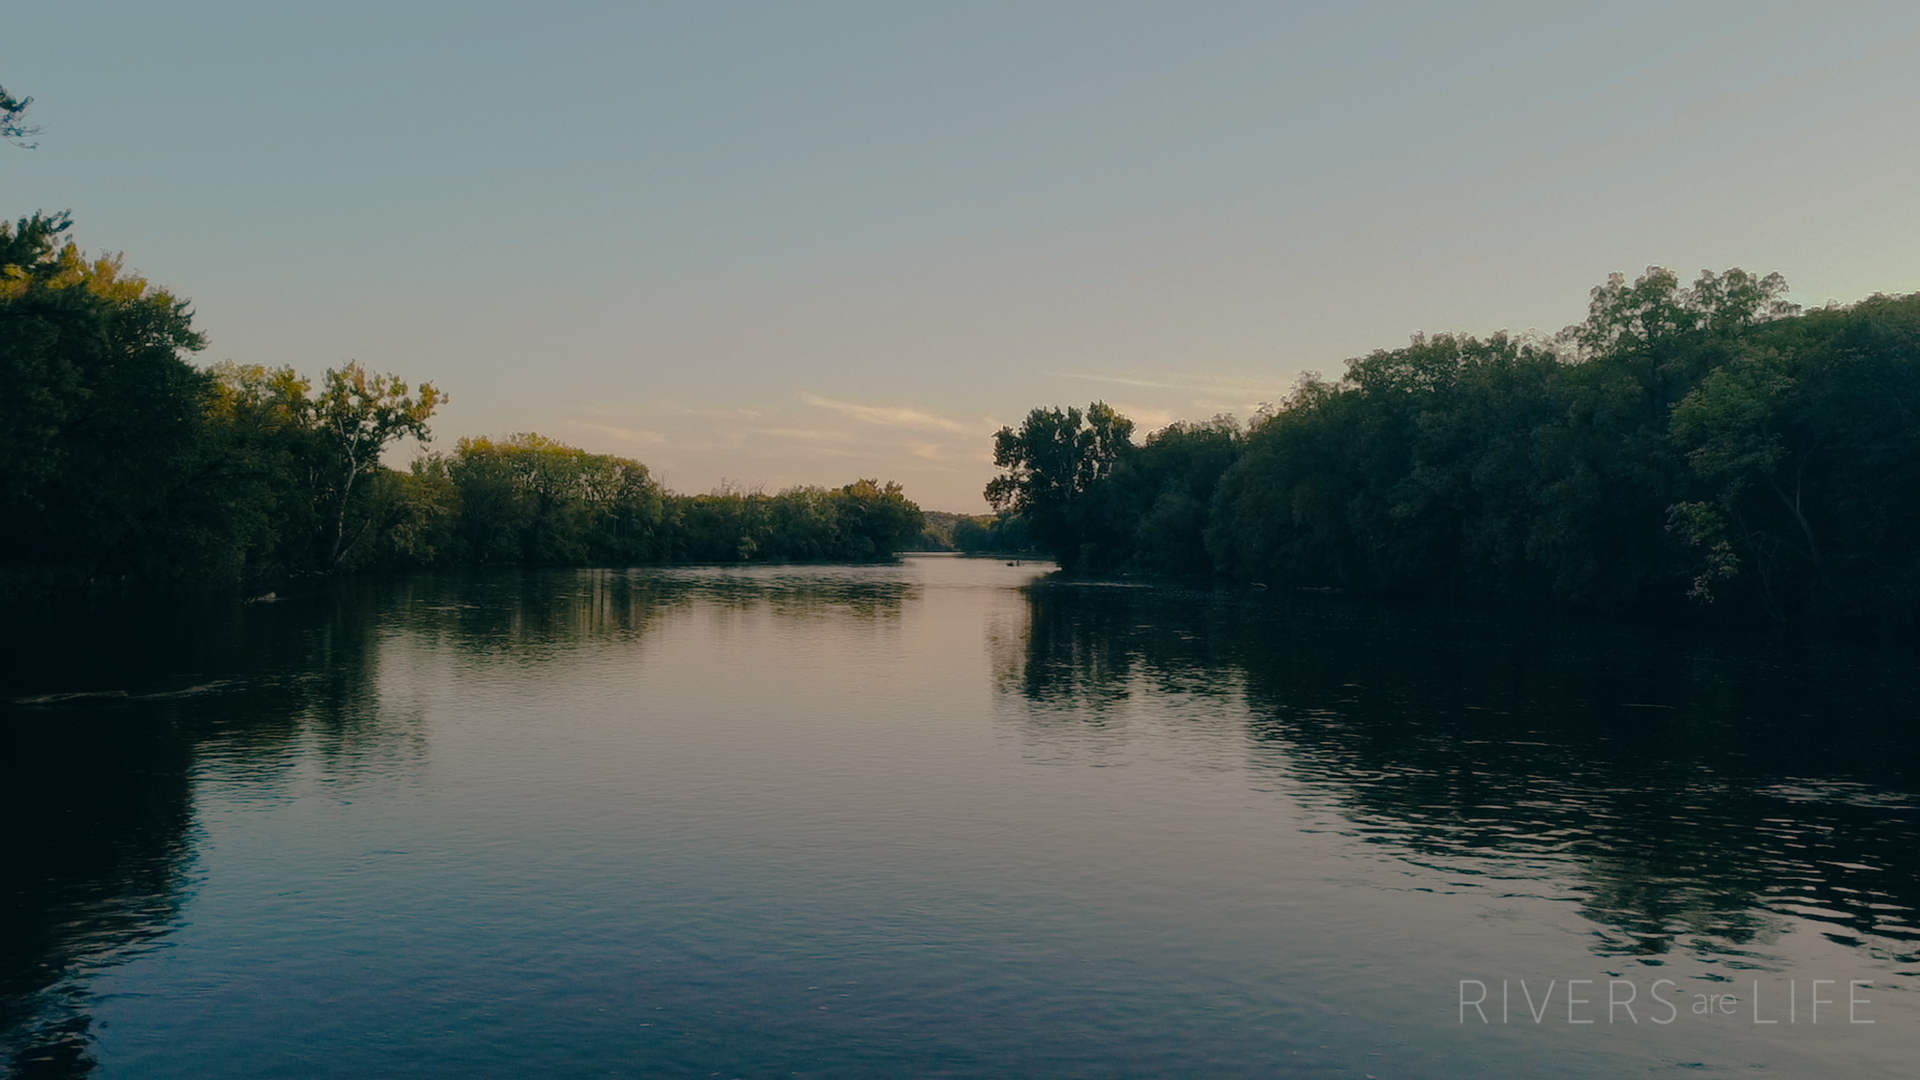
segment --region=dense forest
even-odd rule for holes
[[[445,394],[348,363],[314,383],[293,370],[224,362],[200,369],[187,359],[206,345],[186,302],[126,271],[119,257],[87,257],[68,239],[69,216],[36,214],[0,230],[0,596],[49,593],[110,581],[265,587],[281,579],[366,568],[502,564],[625,564],[662,561],[861,560],[887,556],[921,538],[925,517],[896,484],[864,479],[837,488],[797,487],[775,493],[729,489],[685,496],[664,490],[638,461],[584,452],[535,434],[460,440],[452,453],[427,453],[405,471],[382,465],[381,452],[400,440],[424,440]]]
[[[1554,336],[1416,336],[1408,346],[1350,360],[1338,380],[1307,375],[1287,399],[1243,425],[1229,417],[1175,424],[1134,444],[1132,423],[1108,407],[1034,409],[1021,426],[995,435],[996,476],[985,496],[1020,519],[1069,570],[1224,576],[1274,587],[1325,588],[1453,602],[1551,604],[1640,612],[1703,605],[1745,618],[1912,629],[1920,589],[1920,293],[1805,311],[1785,302],[1785,281],[1734,270],[1702,274],[1690,287],[1659,267],[1632,282],[1617,274],[1592,292],[1588,319]]]

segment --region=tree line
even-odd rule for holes
[[[187,359],[206,346],[186,302],[126,270],[120,256],[87,256],[68,238],[70,215],[36,215],[0,225],[0,596],[55,592],[92,583],[132,581],[259,585],[286,577],[370,568],[502,564],[564,565],[784,559],[863,560],[884,557],[920,536],[925,517],[895,483],[864,479],[836,488],[801,486],[774,493],[726,488],[697,496],[668,492],[636,460],[587,452],[535,434],[460,440],[452,453],[427,453],[403,471],[381,464],[382,451],[402,440],[428,440],[430,418],[448,400],[442,391],[349,363],[314,382],[290,368],[223,362],[201,369]]]
[[[1337,380],[1308,374],[1285,400],[1243,425],[1226,416],[1175,424],[1134,443],[1132,423],[1102,403],[1081,409],[1038,408],[993,438],[998,475],[984,493],[995,506],[1020,518],[1068,570],[1222,576],[1276,587],[1333,588],[1378,595],[1651,611],[1698,604],[1775,619],[1911,629],[1920,588],[1920,293],[1803,310],[1787,302],[1781,276],[1704,272],[1690,285],[1657,266],[1632,282],[1617,274],[1592,291],[1587,320],[1555,335],[1416,335],[1407,346],[1352,359]]]

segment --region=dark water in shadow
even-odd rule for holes
[[[893,566],[507,573],[356,581],[272,605],[136,613],[63,610],[9,620],[1,718],[0,1053],[19,1076],[715,1075],[1475,1075],[1494,1069],[1589,1075],[1770,1069],[1779,1075],[1907,1075],[1920,1044],[1920,695],[1911,647],[1819,647],[1587,623],[1437,619],[1321,601],[1040,582],[1031,567],[928,557]]]
[[[1920,966],[1920,860],[1914,857],[1920,785],[1920,682],[1911,647],[1809,646],[1766,639],[1690,641],[1682,634],[1608,624],[1453,621],[1332,604],[1277,613],[1270,604],[1203,602],[1158,590],[1057,586],[1034,590],[1032,648],[1006,682],[1056,722],[1097,724],[1128,696],[1218,695],[1229,686],[1246,706],[1247,767],[1272,769],[1307,786],[1309,802],[1333,808],[1369,843],[1388,845],[1404,858],[1523,881],[1547,877],[1579,898],[1600,956],[1647,957],[1682,949],[1732,956],[1785,914],[1813,920],[1821,935],[1888,960]]]

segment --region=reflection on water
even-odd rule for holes
[[[1159,589],[1049,583],[1031,589],[1031,620],[1024,656],[1001,658],[999,684],[1033,703],[1027,720],[1043,737],[1084,740],[1059,729],[1109,726],[1114,704],[1143,693],[1165,701],[1226,694],[1244,699],[1247,761],[1301,782],[1347,822],[1351,835],[1441,870],[1461,887],[1574,899],[1595,926],[1593,952],[1654,965],[1675,948],[1765,969],[1771,961],[1757,942],[1777,934],[1786,920],[1813,920],[1829,939],[1893,964],[1920,964],[1920,730],[1920,686],[1903,677],[1913,657],[1902,647],[1797,645],[1764,641],[1700,641],[1641,627],[1436,619],[1328,604],[1283,605]]]
[[[178,914],[180,883],[190,858],[186,839],[192,813],[182,744],[167,731],[114,729],[108,738],[97,726],[45,727],[8,739],[0,760],[0,811],[8,823],[0,849],[8,884],[0,893],[0,1024],[13,1070],[21,1076],[79,1071],[85,1064],[90,1023],[84,991],[75,976],[119,957],[161,933]]]
[[[5,629],[4,727],[0,727],[0,811],[11,825],[0,845],[7,885],[0,895],[0,1048],[17,1076],[79,1075],[91,1071],[88,976],[160,940],[175,922],[193,878],[193,780],[212,775],[250,787],[249,798],[269,798],[304,763],[333,779],[427,757],[416,687],[381,677],[382,642],[398,634],[439,643],[483,659],[535,665],[589,645],[633,645],[672,611],[697,605],[738,616],[764,610],[790,621],[896,618],[920,588],[912,581],[855,568],[814,567],[805,570],[696,568],[665,575],[606,571],[493,573],[351,580],[270,605],[188,604],[185,609],[48,608],[18,613]]]
[[[366,755],[391,751],[391,733],[378,731],[379,709],[369,707],[375,594],[344,589],[298,610],[212,606],[186,612],[50,609],[18,613],[4,644],[9,661],[0,747],[0,804],[9,823],[0,852],[7,870],[0,952],[0,1043],[18,1076],[69,1075],[90,1070],[87,977],[158,941],[174,924],[193,874],[193,776],[200,761],[218,758],[231,773],[265,785],[292,767],[297,751],[313,752],[346,767]]]
[[[1467,1075],[1488,1067],[1609,1072],[1756,1061],[1807,1044],[1692,1032],[1688,1042],[1477,1043],[1454,1022],[1452,986],[1492,955],[1522,976],[1665,973],[1690,984],[1784,976],[1840,957],[1898,1008],[1920,963],[1920,704],[1910,649],[1713,640],[1607,624],[1439,619],[1328,602],[1048,580],[997,563],[915,558],[897,566],[504,572],[363,579],[248,608],[17,612],[6,629],[0,753],[0,1050],[17,1076],[194,1075],[215,1059],[237,1074],[656,1072],[698,1075],[1265,1072]],[[1874,1043],[1844,1043],[1837,1065],[1896,1060],[1916,1046],[1907,1012]]]

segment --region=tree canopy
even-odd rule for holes
[[[1084,415],[1076,408],[1034,408],[1017,431],[1003,426],[994,436],[994,464],[1007,471],[990,480],[983,495],[996,510],[1010,510],[1028,521],[1034,533],[1050,546],[1065,567],[1082,562],[1083,499],[1109,477],[1131,448],[1132,423],[1103,402],[1094,402]]]
[[[774,494],[728,489],[686,496],[665,492],[640,461],[588,452],[533,433],[461,440],[451,454],[427,453],[403,471],[382,463],[383,452],[402,440],[429,441],[429,423],[448,397],[431,382],[417,385],[350,360],[314,381],[292,369],[226,360],[200,369],[189,358],[206,345],[187,302],[127,272],[119,256],[87,256],[68,238],[71,216],[38,214],[0,225],[0,595],[118,581],[265,586],[274,580],[365,568],[478,564],[623,565],[661,561],[779,559],[866,560],[886,557],[919,537],[925,518],[896,483],[864,478],[838,488],[796,487]]]
[[[140,562],[164,548],[193,547],[207,539],[189,488],[201,462],[203,401],[209,382],[184,356],[205,347],[186,302],[126,271],[119,256],[87,257],[64,235],[71,226],[67,215],[36,215],[0,229],[0,429],[0,560],[52,562],[86,575],[113,563]]]
[[[388,444],[401,437],[411,437],[423,443],[430,439],[427,421],[446,396],[430,384],[422,384],[417,394],[409,394],[407,385],[394,375],[371,373],[356,361],[340,369],[328,369],[321,391],[311,404],[312,423],[334,464],[328,475],[329,494],[336,507],[333,533],[327,560],[330,565],[338,564],[347,550],[347,519],[356,481],[379,468],[379,456]]]
[[[1112,453],[1113,467],[1090,481],[1068,449],[1082,426],[1071,411],[1036,409],[1020,432],[1002,430],[993,447],[1003,473],[988,496],[1019,514],[1067,567],[1140,573],[1216,574],[1269,584],[1470,602],[1513,602],[1646,611],[1703,605],[1778,621],[1912,627],[1920,594],[1920,293],[1804,312],[1789,302],[1780,275],[1702,272],[1691,284],[1657,266],[1633,280],[1617,274],[1592,291],[1587,319],[1550,338],[1440,334],[1350,360],[1338,380],[1307,376],[1284,402],[1243,429],[1228,419],[1179,424]]]

